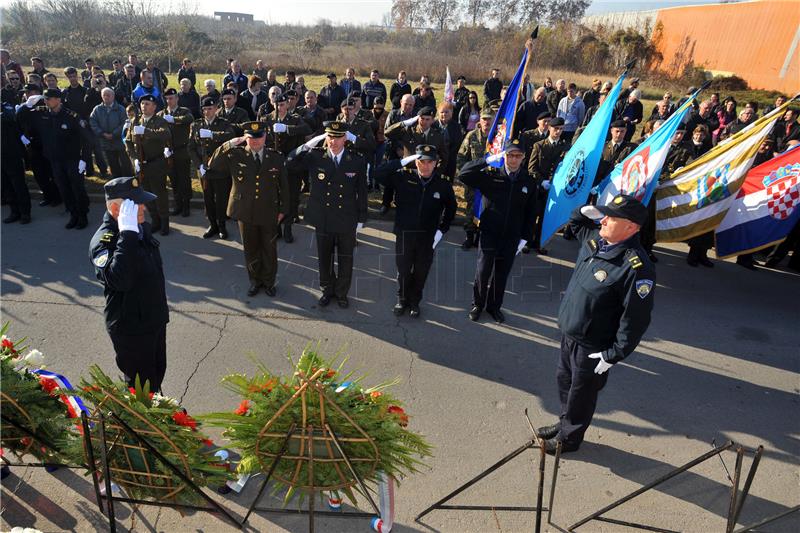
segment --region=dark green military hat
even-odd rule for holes
[[[328,121],[323,124],[325,129],[325,133],[329,136],[334,137],[340,137],[345,136],[348,130],[347,126],[344,122],[334,121]]]
[[[264,124],[257,121],[252,121],[245,123],[241,124],[245,136],[256,138],[262,138],[266,133],[266,128]]]

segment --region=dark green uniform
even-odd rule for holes
[[[460,172],[462,167],[467,163],[476,159],[484,157],[486,150],[487,137],[479,127],[477,127],[466,134],[459,149],[457,157],[457,172]],[[478,229],[476,222],[474,210],[474,204],[475,190],[464,184],[464,195],[466,203],[466,220],[464,226],[468,240],[473,240]]]
[[[222,106],[217,112],[217,117],[227,120],[232,126],[237,136],[242,134],[242,129],[240,125],[250,121],[250,117],[246,110],[236,106],[235,106],[230,109],[226,109]]]
[[[238,221],[243,244],[246,265],[251,285],[269,288],[274,287],[277,271],[277,239],[278,217],[287,213],[289,202],[289,196],[285,158],[278,152],[265,146],[258,157],[244,145],[236,146],[229,140],[216,150],[209,164],[209,170],[226,174],[232,179],[232,186],[226,215]]]
[[[142,188],[156,195],[157,199],[148,208],[153,218],[153,232],[160,228],[167,229],[169,222],[169,208],[166,184],[168,169],[168,162],[164,155],[164,149],[170,147],[172,136],[168,123],[161,117],[155,114],[147,120],[143,115],[138,115],[132,122],[127,131],[126,138],[126,147],[130,158],[134,161],[138,160],[140,169],[138,175],[141,181]],[[134,127],[143,125],[145,129],[144,135],[134,135]]]
[[[368,163],[374,160],[374,156],[377,145],[372,127],[370,123],[356,116],[352,122],[348,123],[348,130],[358,138],[348,146],[362,155]]]
[[[535,204],[536,224],[534,239],[529,248],[540,249],[541,228],[549,190],[541,184],[546,181],[552,181],[555,170],[570,147],[568,143],[561,139],[554,143],[547,139],[536,142],[532,147],[528,165],[528,172],[537,184],[537,195]]]
[[[229,174],[208,169],[209,160],[215,151],[226,141],[234,137],[235,133],[230,123],[223,118],[215,117],[213,121],[209,123],[203,118],[196,120],[192,123],[188,145],[191,158],[195,167],[200,169],[202,187],[206,214],[210,224],[210,230],[216,233],[225,227],[226,209],[231,186],[231,179]],[[212,132],[212,138],[200,138],[200,129],[206,129]]]
[[[171,214],[176,215],[190,216],[190,201],[192,194],[190,169],[191,171],[191,161],[188,148],[191,124],[195,120],[188,108],[178,106],[173,110],[165,109],[157,113],[161,117],[167,115],[173,117],[173,123],[168,122],[171,133],[171,149],[173,153],[169,173],[172,188],[175,207]]]

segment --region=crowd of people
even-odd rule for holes
[[[193,178],[200,178],[208,226],[204,238],[228,238],[227,210],[233,184],[231,176],[221,175],[209,166],[212,155],[225,141],[242,136],[247,123],[262,122],[269,135],[268,146],[288,157],[291,151],[323,133],[326,121],[341,120],[355,138],[347,144],[367,161],[367,191],[382,190],[381,215],[389,213],[396,201],[393,183],[379,184],[375,172],[383,164],[415,154],[417,145],[432,145],[438,154],[437,171],[452,183],[467,162],[484,156],[487,134],[506,90],[499,69],[493,69],[480,91],[470,89],[464,76],[457,77],[453,101],[437,102],[428,75],[413,84],[402,70],[391,83],[384,83],[377,68],[362,82],[349,67],[341,79],[329,72],[328,83],[317,91],[306,87],[304,77],[287,70],[280,81],[277,72],[257,60],[249,76],[236,59],[229,59],[220,87],[214,79],[198,80],[190,59],[183,59],[178,74],[178,87],[171,87],[168,78],[152,59],[141,64],[135,54],[113,62],[108,72],[87,57],[83,69],[69,67],[58,73],[48,71],[41,57],[32,57],[27,72],[2,50],[3,201],[12,211],[3,222],[28,224],[31,220],[30,197],[24,177],[25,168],[31,170],[41,193],[40,206],[64,204],[70,216],[66,228],[86,228],[89,203],[83,178],[97,174],[102,178],[139,175],[144,187],[159,197],[150,207],[154,230],[168,236],[170,216],[190,216]],[[611,89],[611,82],[596,79],[585,89],[561,79],[545,78],[538,88],[526,74],[514,134],[524,149],[523,165],[536,183],[533,219],[535,230],[522,252],[547,253],[538,239],[544,203],[556,167],[573,142],[579,137]],[[662,174],[662,179],[754,121],[759,115],[758,104],[716,94],[696,103],[675,139]],[[596,183],[669,117],[692,92],[677,102],[668,91],[647,116],[641,100],[640,79],[632,78],[616,102],[607,144],[595,179]],[[759,151],[757,164],[799,142],[798,110],[789,108]],[[310,185],[306,175],[290,168],[288,173],[289,207],[278,231],[287,243],[293,240],[292,226],[299,218],[299,205]],[[689,240],[688,265],[714,266],[707,254],[713,243],[712,233]],[[467,204],[463,249],[477,247],[480,231],[472,216],[474,188],[463,182]],[[644,242],[653,261],[654,222],[646,225]],[[739,257],[739,264],[755,269],[752,255]],[[762,115],[786,101],[781,95]],[[59,75],[66,77],[67,87],[60,88]],[[173,201],[170,209],[167,184],[168,179]],[[780,259],[773,253],[768,262],[773,265]],[[788,248],[798,239],[794,231]]]

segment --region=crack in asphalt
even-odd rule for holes
[[[199,370],[200,366],[220,344],[226,328],[228,320],[228,316],[225,316],[222,325],[219,329],[219,333],[218,338],[209,351],[207,351],[205,355],[196,362],[194,370],[187,379],[185,388],[179,399],[179,403],[182,404],[185,395],[188,391],[191,381]]]
[[[402,345],[408,352],[410,358],[408,372],[407,381],[411,394],[411,400],[415,399],[415,389],[413,386],[413,372],[414,362],[416,358],[414,350],[411,348],[409,338],[409,332],[406,326],[403,325],[398,318],[396,325],[402,333],[403,338]]]

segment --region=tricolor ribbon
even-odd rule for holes
[[[371,525],[372,530],[381,533],[388,533],[392,530],[395,511],[394,479],[384,472],[380,472],[378,487],[380,517],[372,518]]]
[[[30,372],[39,376],[41,381],[54,383],[57,388],[66,391],[74,390],[74,388],[66,377],[43,369],[30,370]],[[70,418],[79,418],[82,411],[88,413],[90,412],[79,397],[67,394],[61,394],[59,397],[66,406]]]

